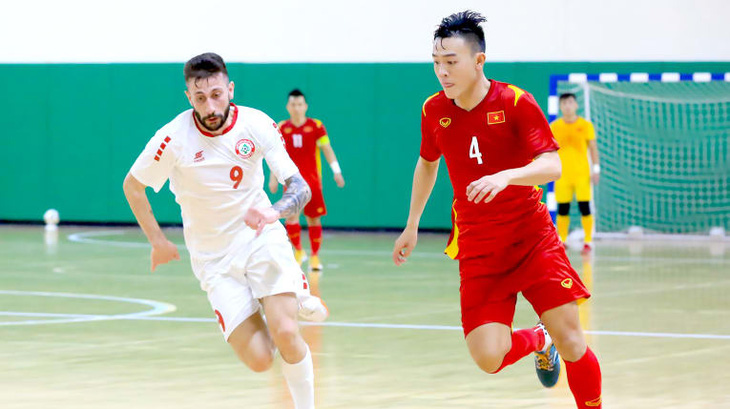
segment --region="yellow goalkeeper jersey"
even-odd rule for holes
[[[594,128],[591,122],[579,116],[576,121],[572,123],[568,123],[561,118],[554,121],[550,125],[554,136],[560,147],[558,151],[562,164],[562,178],[573,179],[590,176],[590,170],[587,151],[588,147],[588,141],[595,139],[595,133]]]

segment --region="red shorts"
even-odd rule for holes
[[[590,294],[571,265],[554,229],[534,243],[520,243],[513,247],[515,257],[506,257],[511,260],[505,264],[505,257],[498,256],[490,256],[462,259],[459,264],[461,280],[460,291],[463,330],[465,336],[475,328],[487,323],[496,322],[511,326],[513,321],[517,296],[519,292],[529,301],[538,316],[551,309],[575,301],[589,298]]]
[[[308,217],[312,218],[321,217],[327,214],[323,196],[322,187],[321,182],[312,182],[308,181],[312,194],[311,200],[305,205],[303,213]]]

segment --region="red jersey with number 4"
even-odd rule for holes
[[[278,124],[284,138],[287,152],[299,169],[301,174],[310,186],[317,185],[321,185],[321,157],[319,151],[319,146],[327,141],[327,133],[325,128],[321,121],[311,118],[306,118],[305,123],[298,127],[293,124],[291,120],[282,121]]]
[[[518,248],[522,248],[554,229],[546,206],[541,202],[542,192],[537,187],[523,186],[509,186],[488,203],[468,202],[466,192],[468,185],[484,176],[527,165],[538,155],[559,149],[547,121],[532,95],[513,85],[491,80],[491,86],[485,98],[471,111],[461,109],[441,91],[425,100],[422,111],[422,138],[420,156],[429,162],[444,157],[454,191],[452,214],[453,228],[446,254],[455,259],[489,256],[496,256],[502,259],[512,259]]]

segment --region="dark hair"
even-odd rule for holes
[[[483,30],[479,23],[486,22],[486,18],[479,13],[469,10],[456,13],[444,18],[434,33],[434,40],[438,38],[460,37],[472,44],[472,50],[474,53],[479,52],[485,52],[485,39]]]
[[[573,93],[563,93],[559,95],[559,101],[561,101],[565,100],[569,98],[572,98],[577,101],[577,98],[575,94]]]
[[[304,94],[298,89],[293,89],[288,95],[288,97],[303,97],[305,100],[306,102],[306,98]]]
[[[198,79],[202,79],[210,77],[218,73],[223,73],[227,78],[228,74],[225,63],[221,57],[215,53],[209,52],[195,56],[185,63],[184,70],[185,82],[193,78]]]

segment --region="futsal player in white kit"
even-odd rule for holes
[[[234,84],[229,78],[224,61],[216,53],[205,53],[192,58],[185,65],[186,94],[193,108],[180,114],[156,133],[136,160],[124,181],[124,192],[137,220],[152,246],[151,256],[152,270],[161,264],[180,259],[176,246],[166,239],[155,218],[145,192],[147,185],[158,192],[167,179],[181,209],[185,242],[190,254],[192,267],[217,317],[225,339],[248,367],[257,372],[270,369],[277,348],[283,359],[282,369],[297,409],[314,408],[313,370],[311,354],[299,331],[297,316],[316,321],[324,320],[328,313],[320,299],[309,294],[308,283],[294,256],[284,228],[278,219],[298,215],[311,196],[309,187],[288,155],[276,123],[261,111],[233,104]],[[282,199],[272,205],[264,191],[263,158],[286,189]],[[260,314],[262,306],[266,319]]]

